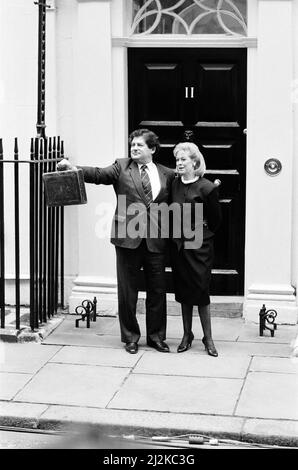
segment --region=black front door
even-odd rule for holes
[[[167,166],[174,168],[173,146],[182,139],[185,130],[192,130],[197,144],[205,158],[207,169],[205,176],[212,181],[220,179],[220,194],[223,216],[222,226],[216,235],[215,244],[216,254],[212,274],[211,295],[242,295],[244,280],[244,236],[245,214],[245,173],[246,163],[245,152],[246,146],[244,130],[246,126],[246,49],[223,48],[217,49],[173,48],[169,49],[145,48],[128,49],[129,117],[129,132],[142,126],[152,130],[159,136],[162,145],[157,161]],[[168,291],[172,291],[169,273]]]

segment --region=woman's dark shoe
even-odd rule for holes
[[[191,347],[194,336],[192,332],[188,335],[183,337],[183,338],[180,344],[177,349],[177,352],[180,353],[187,351],[187,350]]]
[[[212,339],[208,340],[204,337],[203,336],[202,341],[205,347],[205,349],[210,356],[217,357],[218,355],[218,353],[215,347]]]

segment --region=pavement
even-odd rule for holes
[[[121,437],[159,439],[163,436],[180,436],[186,434],[203,434],[209,437],[272,445],[298,447],[298,358],[293,352],[298,331],[298,325],[278,325],[273,338],[267,330],[261,338],[258,323],[247,322],[242,318],[212,318],[213,336],[219,355],[216,359],[207,355],[201,342],[202,332],[198,316],[194,316],[193,329],[195,337],[191,349],[179,355],[176,350],[182,335],[182,322],[180,316],[168,316],[167,342],[172,353],[160,353],[146,346],[144,335],[140,338],[138,354],[128,354],[120,341],[118,318],[101,316],[86,329],[86,322],[80,322],[79,328],[75,328],[76,315],[60,315],[54,321],[54,326],[47,335],[39,335],[41,342],[0,342],[0,426],[59,431],[91,427],[107,434]],[[140,331],[145,332],[145,315],[139,315]]]

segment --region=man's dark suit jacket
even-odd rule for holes
[[[148,250],[152,252],[163,252],[166,246],[167,238],[152,238],[146,234],[145,230],[149,228],[151,221],[153,225],[157,222],[158,226],[157,230],[160,230],[160,226],[163,222],[161,215],[156,222],[156,217],[151,219],[150,208],[147,207],[145,194],[143,190],[139,169],[137,163],[128,157],[122,159],[118,159],[111,165],[104,168],[80,166],[84,174],[84,179],[86,183],[113,185],[117,198],[117,205],[114,216],[112,227],[111,243],[117,246],[132,249],[139,246],[143,238],[146,238]],[[159,193],[153,202],[157,204],[169,202],[172,181],[175,175],[174,171],[160,164],[156,164],[159,174],[161,187]],[[129,236],[129,227],[136,219],[136,214],[138,219],[146,223],[141,223],[140,231],[144,229],[144,233],[139,236]],[[169,221],[163,221],[166,225]]]

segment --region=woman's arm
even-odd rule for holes
[[[205,203],[205,214],[207,221],[209,229],[213,232],[217,231],[221,223],[222,219],[222,214],[221,207],[218,196],[218,190],[216,187],[206,196]]]

